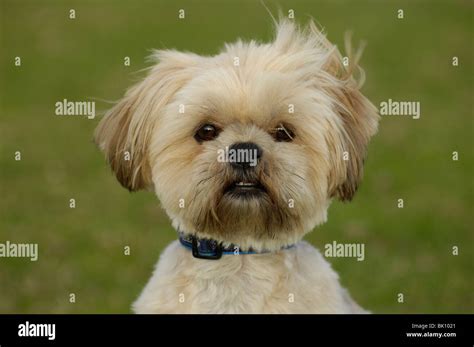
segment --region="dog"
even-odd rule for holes
[[[338,276],[318,250],[302,240],[304,235],[327,220],[327,211],[332,199],[351,200],[361,180],[369,139],[377,132],[379,116],[376,108],[360,91],[364,73],[358,64],[360,53],[349,50],[346,60],[313,21],[301,27],[286,18],[275,21],[275,35],[270,43],[236,41],[227,45],[216,56],[205,56],[173,50],[155,50],[152,57],[155,62],[144,79],[130,89],[105,115],[96,128],[94,138],[119,182],[130,191],[150,190],[155,192],[179,236],[162,254],[151,278],[132,308],[136,313],[366,313],[339,283]]]

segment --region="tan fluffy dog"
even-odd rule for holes
[[[130,89],[122,100],[106,114],[96,130],[95,138],[121,184],[132,191],[143,189],[154,190],[183,240],[173,242],[163,253],[152,277],[133,307],[136,313],[341,313],[364,312],[340,286],[337,275],[317,250],[301,240],[305,234],[326,220],[327,210],[332,199],[351,200],[362,177],[363,163],[369,139],[377,130],[378,117],[376,109],[359,91],[359,85],[353,77],[359,55],[349,56],[349,66],[344,66],[340,53],[312,23],[302,30],[290,21],[282,20],[276,26],[276,37],[272,43],[242,42],[227,44],[220,54],[209,57],[169,50],[158,51],[153,55],[157,62],[145,79]],[[241,156],[218,159],[222,151],[230,149]]]

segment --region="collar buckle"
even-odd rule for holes
[[[220,259],[222,256],[222,246],[214,240],[202,240],[198,241],[196,237],[192,235],[192,253],[193,257],[201,259],[216,260]]]

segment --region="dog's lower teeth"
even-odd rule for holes
[[[240,182],[235,185],[237,186],[241,186],[248,187],[255,186],[255,184],[251,183],[244,182]]]

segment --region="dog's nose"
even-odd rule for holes
[[[229,150],[233,152],[232,160],[229,161],[233,168],[240,169],[247,169],[252,168],[256,166],[264,151],[256,144],[252,142],[242,142],[240,143],[236,143],[230,146]]]

